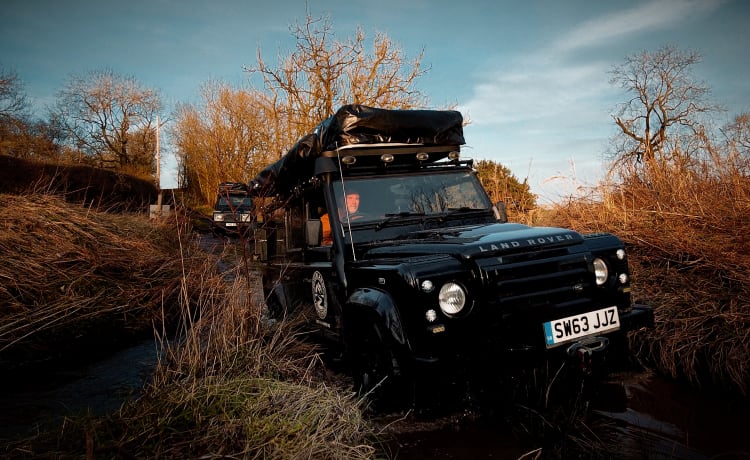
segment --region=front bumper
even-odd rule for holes
[[[593,357],[597,360],[606,355],[610,356],[609,360],[618,361],[624,359],[627,352],[627,334],[638,329],[654,327],[654,312],[651,306],[636,303],[628,311],[619,311],[620,329],[600,336],[587,336],[559,347],[547,349],[541,339],[541,327],[535,332],[529,332],[529,337],[536,332],[540,340],[534,343],[510,343],[493,340],[485,329],[471,337],[464,335],[460,339],[435,336],[428,347],[422,349],[425,353],[411,355],[412,361],[418,368],[437,367],[452,369],[463,369],[467,366],[496,368],[500,366],[512,368],[533,366],[548,359],[576,359]],[[542,323],[534,321],[535,326]]]

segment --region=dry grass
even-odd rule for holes
[[[158,227],[141,216],[105,213],[66,203],[58,197],[47,195],[0,195],[0,303],[4,307],[0,312],[0,362],[4,367],[34,360],[60,357],[90,344],[86,337],[108,338],[100,347],[131,334],[151,330],[153,322],[161,322],[170,312],[163,305],[175,304],[180,294],[183,270],[201,270],[206,258],[197,258],[195,252],[185,254],[185,259],[180,259],[174,227]]]
[[[0,271],[0,294],[9,307],[0,318],[2,345],[8,356],[25,358],[26,348],[51,347],[52,339],[67,340],[76,334],[92,334],[93,325],[114,330],[133,327],[144,319],[149,323],[171,308],[182,326],[176,335],[163,329],[159,320],[156,332],[162,339],[162,359],[139,399],[125,402],[118,412],[103,417],[71,416],[61,425],[6,445],[3,454],[11,458],[314,458],[373,458],[372,430],[363,418],[359,402],[352,393],[324,383],[322,366],[312,346],[300,340],[294,323],[271,323],[264,320],[255,281],[237,256],[227,272],[226,257],[217,258],[200,250],[180,229],[161,228],[139,217],[101,213],[70,205],[52,196],[0,196],[5,227],[0,234],[0,243],[5,259]]]
[[[244,458],[251,459],[274,458],[368,459],[374,457],[374,449],[369,443],[373,431],[363,418],[359,402],[353,394],[322,383],[320,363],[310,345],[297,340],[295,323],[264,323],[259,305],[252,301],[247,282],[239,277],[227,284],[224,276],[207,273],[201,284],[198,310],[185,314],[185,328],[179,341],[165,346],[164,357],[140,399],[124,404],[118,412],[102,418],[76,417],[69,419],[59,432],[46,432],[10,446],[12,455],[48,458],[83,456],[99,458]]]
[[[145,452],[147,457],[156,454],[177,457],[188,452],[206,452],[212,456],[254,458],[371,458],[375,450],[366,442],[372,431],[363,418],[359,403],[353,393],[324,385],[323,368],[312,345],[298,339],[297,324],[268,322],[263,318],[262,309],[253,290],[257,283],[247,280],[243,271],[236,269],[229,284],[224,281],[204,283],[207,288],[200,304],[201,317],[187,328],[181,346],[169,348],[166,359],[157,369],[153,383],[148,387],[146,399],[168,402],[159,417],[169,416],[183,427],[174,436],[176,442],[159,442],[159,448],[170,451]],[[183,452],[179,446],[188,442],[190,449]]]
[[[125,211],[136,212],[155,202],[158,192],[152,180],[131,176],[120,171],[108,170],[80,164],[61,164],[28,160],[4,155],[0,155],[0,193],[20,194],[45,193],[59,195],[71,203],[85,203],[98,209],[106,209],[119,212]]]
[[[750,182],[747,165],[739,165],[730,158],[712,155],[702,159],[688,161],[675,154],[672,161],[653,164],[649,169],[637,171],[617,171],[622,179],[615,185],[606,185],[595,190],[596,198],[581,198],[557,207],[546,223],[571,227],[581,231],[610,231],[621,237],[628,244],[633,274],[635,299],[655,306],[656,328],[652,331],[642,331],[633,338],[640,357],[651,362],[663,373],[688,380],[697,385],[723,388],[745,397],[750,396]]]

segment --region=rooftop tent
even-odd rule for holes
[[[279,160],[263,169],[256,177],[249,182],[249,191],[252,196],[267,197],[289,193],[300,181],[312,176],[315,159],[321,155],[317,135],[313,133],[305,136],[301,139]]]
[[[252,194],[259,196],[270,196],[289,192],[300,182],[312,177],[316,158],[324,152],[349,145],[362,144],[391,143],[426,145],[464,145],[462,116],[459,111],[445,110],[398,110],[373,108],[361,105],[344,105],[334,114],[319,124],[312,133],[301,138],[281,159],[265,168],[250,183]]]
[[[418,110],[398,110],[380,109],[359,105],[345,105],[336,114],[323,121],[316,129],[320,137],[323,150],[333,150],[339,147],[356,144],[391,143],[422,144],[423,145],[464,144],[461,113],[454,111]]]

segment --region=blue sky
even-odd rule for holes
[[[628,97],[609,83],[608,71],[630,54],[645,50],[653,51],[667,44],[702,53],[703,61],[693,68],[696,77],[712,89],[713,100],[728,109],[715,117],[719,125],[750,109],[750,2],[744,0],[542,1],[521,1],[336,0],[213,1],[181,0],[3,0],[0,10],[0,67],[17,72],[40,117],[70,76],[106,67],[159,90],[168,108],[179,102],[196,102],[201,84],[216,78],[239,87],[249,82],[243,67],[254,65],[259,47],[268,62],[295,46],[288,25],[303,21],[308,7],[313,15],[329,14],[337,38],[347,38],[360,25],[370,41],[376,32],[384,32],[411,58],[424,49],[423,64],[430,69],[417,84],[427,97],[431,108],[457,106],[472,122],[466,127],[464,157],[495,160],[509,167],[520,180],[526,178],[542,202],[555,201],[582,186],[593,185],[603,177],[608,140],[616,132],[611,116],[617,104]],[[173,178],[163,177],[162,186],[169,187]]]

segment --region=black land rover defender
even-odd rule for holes
[[[252,199],[249,195],[247,185],[239,182],[223,182],[218,185],[218,192],[216,201],[214,207],[212,218],[215,232],[221,235],[233,235],[242,232],[247,232],[251,226],[254,215],[254,205]]]
[[[313,332],[345,349],[359,390],[383,389],[435,369],[443,374],[461,375],[470,366],[498,369],[520,363],[525,365],[555,355],[589,365],[628,343],[624,338],[627,331],[653,325],[652,309],[631,303],[627,253],[620,239],[610,234],[583,235],[563,228],[536,228],[508,222],[481,186],[470,160],[460,159],[460,146],[464,143],[461,114],[455,111],[388,110],[348,104],[318,126],[313,133],[301,139],[281,160],[263,170],[250,184],[251,194],[274,199],[265,212],[264,225],[256,231],[257,252],[262,263],[262,279],[270,314],[280,316],[294,311],[306,316]],[[347,205],[347,195],[359,194],[359,207]]]

